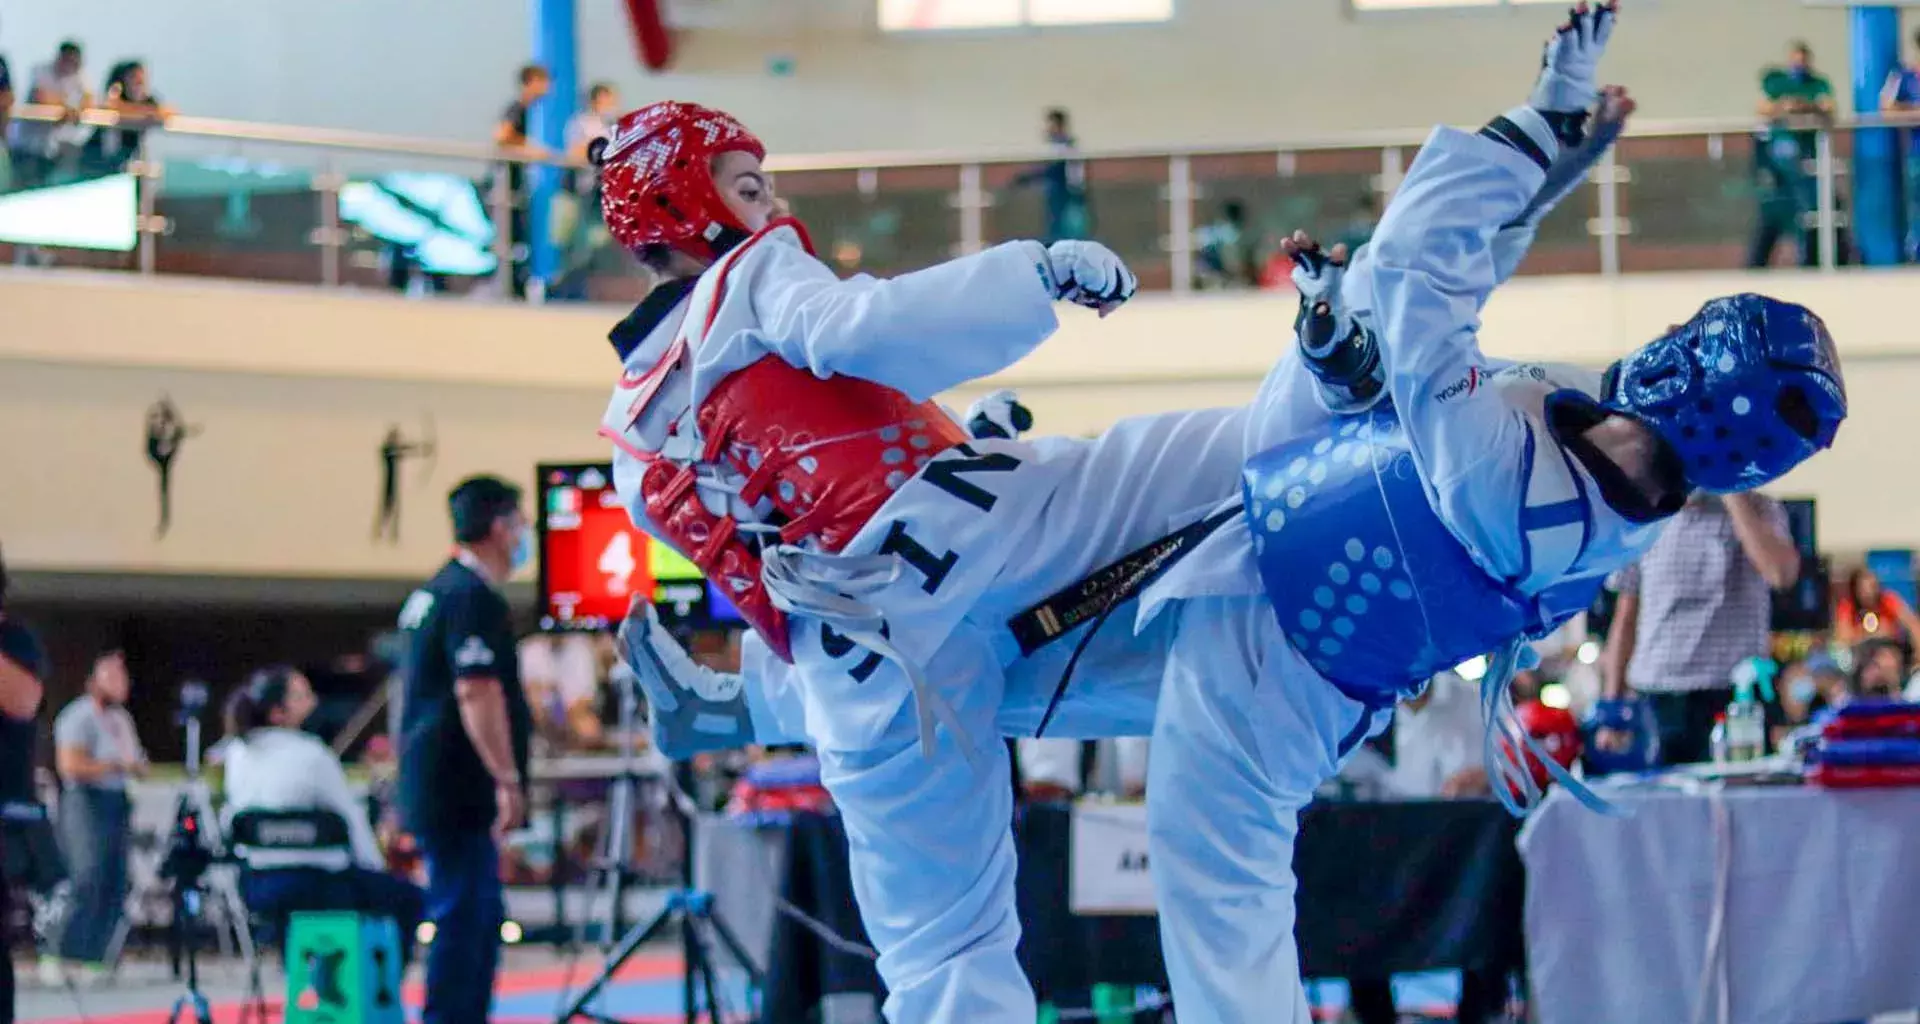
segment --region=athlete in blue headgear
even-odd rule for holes
[[[1298,237],[1301,361],[1277,368],[1255,401],[1241,519],[1219,530],[1143,597],[1142,622],[1177,615],[1149,766],[1151,854],[1176,1005],[1216,1022],[1308,1020],[1293,941],[1292,845],[1298,812],[1394,702],[1435,672],[1485,652],[1497,652],[1482,686],[1489,724],[1486,751],[1494,793],[1518,806],[1536,798],[1506,686],[1528,639],[1587,607],[1607,574],[1641,554],[1692,489],[1737,492],[1771,482],[1832,442],[1847,406],[1832,337],[1810,310],[1753,294],[1723,298],[1600,373],[1487,358],[1477,343],[1478,311],[1524,250],[1544,206],[1578,180],[1633,107],[1623,90],[1598,90],[1595,75],[1617,8],[1580,5],[1548,44],[1544,70],[1529,101],[1473,133],[1440,127],[1430,136],[1372,238],[1351,265]]]
[[[1244,492],[1195,519],[1216,528],[1120,613],[1137,627],[1096,632],[1059,720],[1077,703],[1104,704],[1116,734],[1133,727],[1125,698],[1158,691],[1149,787],[1152,859],[1174,999],[1184,1018],[1265,1024],[1309,1020],[1293,940],[1292,844],[1299,810],[1394,703],[1438,670],[1497,651],[1482,694],[1492,723],[1486,747],[1495,793],[1524,805],[1536,796],[1505,687],[1526,640],[1586,607],[1606,574],[1642,553],[1692,489],[1735,491],[1767,484],[1831,443],[1846,406],[1831,337],[1807,309],[1753,295],[1724,298],[1602,373],[1487,358],[1477,340],[1478,309],[1518,264],[1545,213],[1583,179],[1633,108],[1623,90],[1599,90],[1595,74],[1617,12],[1581,5],[1548,43],[1544,69],[1528,102],[1472,133],[1437,128],[1414,164],[1369,245],[1348,262],[1299,235],[1288,243],[1303,297],[1297,344],[1263,384],[1246,421]],[[692,730],[743,703],[739,684],[679,663],[657,629],[632,631],[641,676],[676,703],[675,720]],[[1052,671],[1062,645],[1047,645],[1007,670],[1006,695],[1024,692],[1034,665]],[[748,657],[748,678],[780,667]],[[1157,687],[1137,685],[1145,672],[1161,672]]]

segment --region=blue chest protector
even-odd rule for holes
[[[1518,637],[1539,637],[1590,605],[1605,577],[1552,578],[1531,595],[1481,569],[1431,505],[1405,433],[1389,403],[1341,420],[1325,435],[1295,440],[1249,459],[1243,475],[1244,506],[1265,591],[1284,632],[1304,659],[1346,696],[1370,707],[1381,708],[1421,686],[1435,674],[1509,645]],[[1568,547],[1562,568],[1574,564],[1585,545],[1587,497],[1570,470],[1556,478],[1567,485],[1540,501],[1533,458],[1564,459],[1557,445],[1537,445],[1530,434],[1523,465],[1515,466],[1519,493],[1528,494],[1514,524],[1528,544],[1531,567],[1535,540],[1557,530]]]

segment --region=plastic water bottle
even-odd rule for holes
[[[1725,720],[1727,759],[1734,762],[1745,762],[1758,760],[1765,756],[1765,724],[1763,708],[1749,693],[1742,693],[1729,705]]]
[[[1715,764],[1725,764],[1729,758],[1727,727],[1727,716],[1724,712],[1717,715],[1710,733],[1710,748],[1712,760]]]

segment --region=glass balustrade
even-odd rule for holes
[[[0,261],[440,294],[631,302],[646,294],[650,277],[607,236],[583,169],[525,165],[488,148],[194,119],[138,130],[90,113],[84,125],[65,125],[57,157],[0,175]],[[1290,287],[1278,240],[1298,228],[1328,242],[1362,242],[1418,151],[1420,135],[1377,134],[1364,143],[1164,154],[1046,154],[978,161],[771,159],[776,189],[807,226],[819,256],[841,274],[895,275],[1011,239],[1096,238],[1132,264],[1146,290],[1186,291]],[[1607,274],[1804,266],[1830,268],[1857,263],[1863,250],[1911,260],[1920,231],[1908,213],[1920,180],[1907,121],[1874,120],[1765,130],[1735,123],[1636,129],[1542,225],[1521,274]],[[1894,154],[1871,166],[1878,188],[1855,187],[1856,152]]]

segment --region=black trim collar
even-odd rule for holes
[[[624,364],[696,286],[699,277],[687,277],[671,280],[656,287],[621,321],[609,333],[609,341]]]

